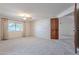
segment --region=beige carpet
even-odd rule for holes
[[[56,40],[48,40],[50,39],[46,40],[48,39],[43,39],[32,37],[28,37],[24,38],[12,39],[8,40],[0,41],[0,55],[65,55],[74,54],[74,51],[72,51],[61,42],[64,42],[60,40],[54,41]]]

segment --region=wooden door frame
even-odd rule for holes
[[[77,41],[76,37],[78,36],[76,35],[77,29],[76,28],[77,24],[76,26],[77,14],[77,3],[75,3],[74,14],[74,22],[75,26],[74,35],[74,43],[75,49],[75,53],[77,53]]]

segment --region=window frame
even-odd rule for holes
[[[8,31],[10,32],[19,32],[23,31],[23,24],[14,22],[9,22],[8,25]],[[12,31],[9,29],[9,24],[12,24],[10,23],[14,23],[14,25],[15,29]],[[18,25],[20,26],[21,24],[21,28],[19,27],[18,26],[19,30],[17,30],[17,25]]]

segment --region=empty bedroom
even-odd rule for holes
[[[76,19],[78,19],[79,9],[78,11],[79,6],[78,2],[77,4],[73,3],[0,3],[0,55],[72,55],[79,54],[78,50],[79,45],[79,40],[77,40],[78,41],[78,42],[76,42],[76,39],[78,39],[78,34],[79,33],[75,30],[78,29],[78,26],[77,26],[79,21]],[[76,43],[78,44],[74,44],[74,39],[75,41]],[[76,20],[78,21],[73,21]]]

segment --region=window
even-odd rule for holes
[[[17,31],[22,31],[23,29],[23,24],[13,23],[9,23],[8,26],[8,31],[12,32]]]
[[[15,31],[15,23],[9,23],[8,26],[8,31],[12,31],[11,32]]]
[[[22,31],[23,29],[23,25],[21,24],[16,24],[16,31]]]

